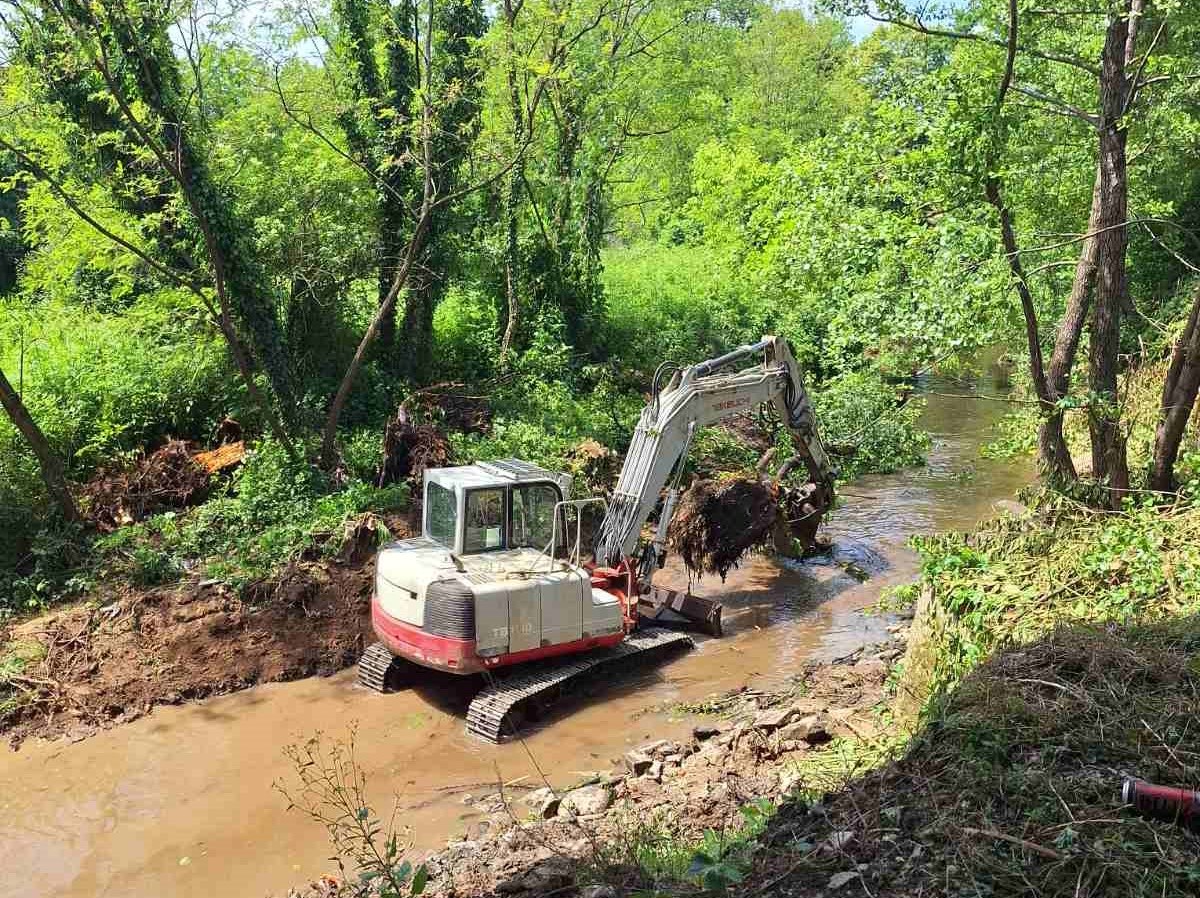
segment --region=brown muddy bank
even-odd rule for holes
[[[195,582],[141,592],[130,591],[103,604],[90,603],[45,615],[12,628],[6,639],[10,647],[25,647],[38,661],[9,681],[24,693],[21,703],[0,718],[0,731],[15,749],[28,737],[83,739],[103,728],[132,721],[159,705],[176,704],[267,683],[331,674],[355,662],[369,633],[370,564],[300,563],[277,578],[247,590],[243,597],[216,583]]]

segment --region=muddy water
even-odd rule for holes
[[[271,784],[290,775],[281,748],[321,730],[340,737],[356,722],[359,762],[368,776],[377,806],[387,808],[394,795],[417,848],[433,848],[469,829],[478,818],[463,796],[486,792],[497,780],[535,782],[543,771],[553,783],[568,783],[587,771],[604,770],[631,744],[688,731],[693,721],[670,718],[668,706],[746,683],[769,686],[807,659],[836,656],[883,635],[891,619],[859,613],[886,587],[912,579],[916,561],[903,544],[910,534],[968,527],[1030,478],[1027,465],[981,460],[977,449],[1004,408],[1001,403],[929,395],[923,423],[936,438],[927,468],[865,478],[849,486],[827,529],[837,548],[831,560],[783,566],[759,558],[731,573],[727,584],[705,579],[695,591],[722,596],[727,635],[563,715],[520,745],[486,746],[465,737],[462,719],[471,686],[433,676],[411,692],[381,697],[355,689],[351,671],[330,678],[269,685],[187,706],[168,708],[77,744],[28,744],[20,752],[0,754],[0,868],[8,894],[36,896],[264,896],[331,870],[324,832],[296,812],[289,812]],[[922,387],[939,392],[995,394],[999,386],[992,373],[968,384],[931,380]],[[667,570],[663,580],[679,582],[680,572]]]

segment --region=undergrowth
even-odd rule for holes
[[[1044,494],[1028,515],[990,521],[971,533],[917,539],[923,561],[919,612],[898,687],[914,716],[911,740],[898,728],[888,746],[849,743],[804,759],[794,775],[798,790],[764,835],[751,885],[793,895],[815,895],[836,883],[880,897],[926,893],[953,896],[1149,896],[1200,894],[1200,838],[1181,828],[1138,818],[1122,808],[1120,789],[1123,776],[1188,787],[1200,782],[1200,755],[1190,749],[1200,676],[1200,504],[1184,501],[1166,508],[1132,500],[1120,513],[1098,513],[1060,495]]]

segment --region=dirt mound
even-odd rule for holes
[[[751,550],[771,542],[781,513],[780,502],[782,492],[778,486],[748,477],[721,480],[697,480],[682,494],[668,530],[668,548],[679,554],[688,570],[695,574],[716,573],[724,580],[728,572]]]
[[[377,486],[403,482],[411,483],[418,495],[426,468],[446,466],[452,462],[451,448],[445,434],[432,425],[415,423],[410,412],[402,405],[395,416],[387,423],[384,434],[382,459],[376,475]]]
[[[81,498],[87,517],[100,532],[110,532],[119,527],[167,510],[187,507],[201,501],[208,492],[210,472],[194,459],[187,442],[174,440],[129,465],[102,468],[81,490]]]
[[[220,586],[197,583],[128,595],[97,608],[94,604],[65,610],[20,626],[9,634],[9,646],[27,646],[38,660],[6,684],[20,694],[16,707],[0,715],[0,728],[14,745],[30,735],[83,737],[109,725],[135,719],[155,706],[233,691],[257,683],[295,679],[315,674],[330,674],[354,662],[369,631],[370,565],[341,567],[304,563],[251,588],[243,599]]]

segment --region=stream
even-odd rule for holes
[[[357,689],[353,669],[330,677],[267,685],[193,704],[157,708],[150,715],[79,742],[29,742],[17,753],[0,748],[0,867],[8,894],[65,898],[167,895],[177,898],[255,898],[276,894],[335,869],[324,830],[288,806],[271,784],[294,778],[282,748],[319,732],[343,739],[352,723],[357,731],[357,756],[373,800],[386,819],[393,797],[416,850],[434,849],[466,832],[480,817],[463,798],[494,791],[497,780],[568,784],[596,770],[608,770],[633,744],[685,735],[697,721],[669,713],[672,703],[695,700],[745,684],[766,688],[781,682],[805,660],[835,657],[886,636],[892,616],[860,613],[885,589],[914,579],[918,562],[905,543],[910,535],[969,528],[1033,477],[1030,462],[984,460],[978,453],[1006,406],[956,394],[1002,392],[997,371],[966,382],[926,378],[920,386],[927,403],[922,422],[935,440],[926,467],[866,477],[846,486],[825,531],[836,545],[832,558],[783,565],[758,556],[731,572],[726,583],[706,577],[693,591],[721,597],[727,635],[718,641],[697,637],[697,649],[564,712],[521,744],[485,745],[465,736],[463,719],[472,683],[433,675],[411,691],[379,696]],[[683,586],[682,571],[670,567],[656,580]],[[863,582],[846,567],[869,575]]]

